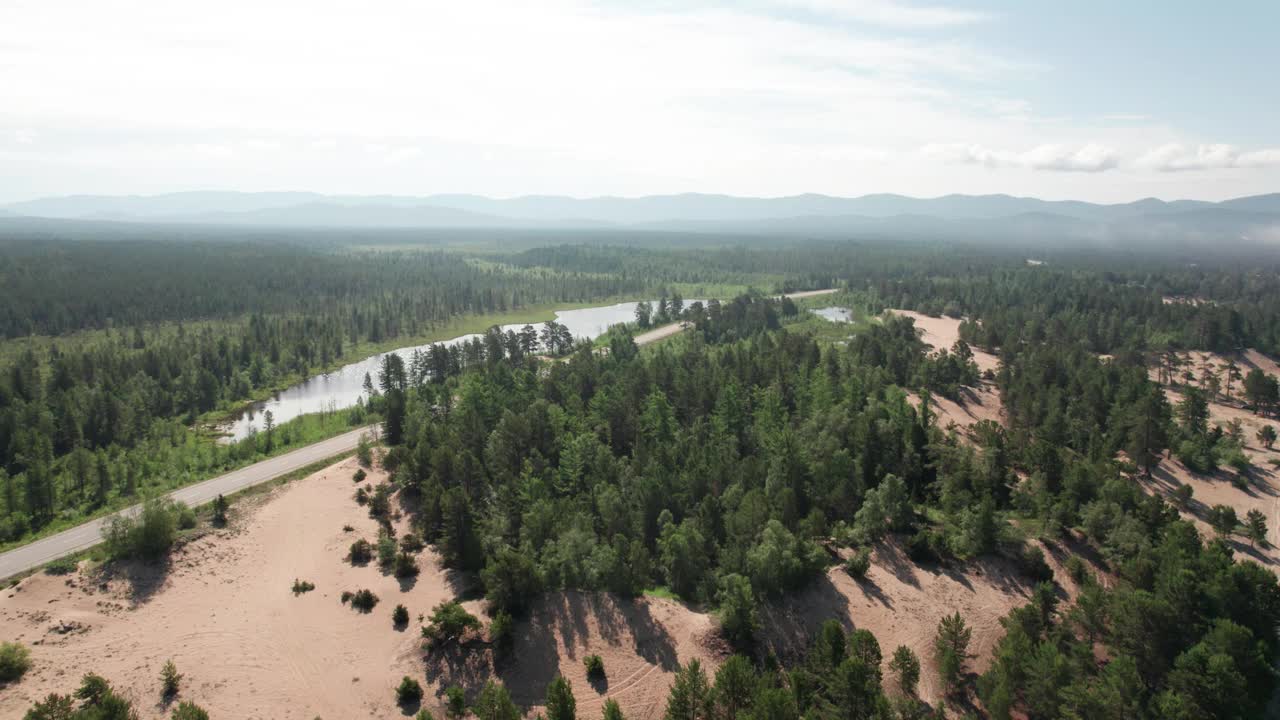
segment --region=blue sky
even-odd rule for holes
[[[148,193],[195,189],[304,190],[339,193],[633,195],[693,191],[765,196],[818,192],[836,195],[994,193],[1120,202],[1149,196],[1215,199],[1280,190],[1280,98],[1273,75],[1280,66],[1280,2],[902,2],[898,0],[632,0],[469,0],[275,0],[170,0],[6,0],[0,35],[0,202],[67,193]]]

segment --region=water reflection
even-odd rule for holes
[[[229,440],[237,440],[248,436],[254,428],[262,430],[262,414],[270,410],[277,425],[302,415],[352,407],[364,392],[363,384],[366,373],[375,381],[385,353],[342,367],[332,372],[315,376],[282,391],[269,400],[254,404],[222,429],[229,434]],[[574,338],[593,339],[603,334],[610,326],[635,320],[636,301],[611,305],[555,312],[556,321],[566,326]],[[389,351],[402,356],[407,366],[414,351],[427,349],[428,344]],[[476,334],[468,334],[440,342],[450,347],[480,336]],[[520,330],[526,323],[502,325],[503,330]],[[541,330],[541,322],[532,324]],[[685,300],[686,307],[695,300]]]
[[[847,323],[853,322],[853,316],[852,312],[849,308],[832,306],[812,310],[811,311],[829,321]]]

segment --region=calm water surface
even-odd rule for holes
[[[363,392],[363,383],[366,373],[376,382],[379,369],[386,352],[342,367],[332,372],[315,376],[282,391],[269,400],[254,404],[221,429],[229,434],[228,440],[237,440],[248,436],[253,429],[262,430],[262,414],[270,410],[277,425],[305,414],[347,408],[355,405]],[[612,305],[555,312],[556,321],[566,326],[575,338],[591,340],[603,334],[612,325],[634,321],[637,302],[626,302]],[[389,351],[403,357],[407,366],[414,351],[428,348],[431,343]],[[468,334],[439,342],[450,346],[465,342],[480,335]],[[502,325],[502,331],[522,329],[526,323]],[[531,323],[540,330],[543,323]],[[686,306],[695,300],[685,300]]]
[[[829,321],[836,322],[849,323],[853,321],[852,311],[848,308],[835,306],[816,309],[811,311]]]

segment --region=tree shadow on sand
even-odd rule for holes
[[[94,583],[101,586],[120,581],[126,586],[130,602],[136,606],[144,605],[157,595],[165,585],[174,566],[169,556],[153,562],[130,560],[111,561],[95,571],[91,578]]]

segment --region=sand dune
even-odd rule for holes
[[[950,349],[960,337],[959,332],[960,319],[941,317],[931,317],[914,311],[891,309],[889,312],[913,319],[923,341],[935,349]],[[971,346],[975,363],[981,371],[997,371],[999,364],[998,358],[993,354]]]

